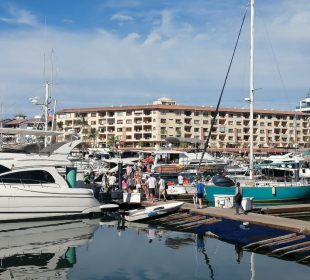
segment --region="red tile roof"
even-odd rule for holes
[[[122,106],[99,107],[87,108],[78,108],[64,109],[57,112],[57,114],[66,113],[86,113],[110,111],[122,111],[145,110],[182,110],[211,112],[215,111],[215,107],[198,106],[176,105],[171,105],[153,104],[151,105],[144,105]],[[253,112],[257,114],[271,114],[294,115],[298,115],[302,116],[307,115],[303,112],[291,111],[285,111],[265,109],[258,109]],[[249,109],[239,108],[220,108],[218,112],[233,113],[249,113]]]

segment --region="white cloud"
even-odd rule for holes
[[[34,15],[30,12],[24,9],[19,9],[13,6],[10,6],[8,10],[9,17],[0,17],[0,21],[10,24],[26,25],[35,27],[39,26],[39,24],[35,15]]]
[[[6,104],[6,112],[16,113],[18,107],[26,112],[35,110],[28,101],[29,96],[44,94],[42,75],[43,69],[43,53],[53,48],[55,52],[54,68],[55,72],[55,84],[53,94],[58,100],[59,108],[84,107],[126,104],[144,104],[164,95],[177,99],[179,104],[215,105],[224,79],[238,30],[235,26],[219,26],[222,32],[216,32],[212,29],[203,32],[192,24],[178,23],[173,12],[165,10],[160,20],[146,36],[132,32],[121,38],[109,30],[99,29],[93,32],[83,33],[62,32],[56,29],[47,30],[47,34],[39,30],[8,33],[2,30],[0,36],[1,53],[0,84],[1,95]],[[283,6],[281,14],[266,17],[265,21],[272,23],[269,33],[285,85],[286,97],[282,95],[282,87],[277,68],[274,64],[263,35],[262,26],[257,20],[255,79],[257,87],[264,88],[258,93],[256,105],[260,107],[288,107],[288,103],[295,103],[309,87],[308,76],[310,72],[308,35],[301,36],[302,32],[306,33],[308,26],[307,16],[302,15],[310,10],[294,10],[294,13],[288,13],[287,6]],[[247,37],[243,35],[227,85],[222,106],[246,106],[243,102],[243,98],[248,95],[248,46]],[[298,25],[298,30],[293,31]],[[293,39],[298,38],[298,43]],[[286,104],[280,104],[286,100]]]
[[[119,13],[115,14],[111,17],[112,20],[125,21],[132,21],[133,19],[133,17],[131,16]]]
[[[74,20],[70,19],[63,19],[63,23],[70,24],[74,23]]]

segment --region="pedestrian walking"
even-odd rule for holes
[[[243,213],[243,214],[247,214],[246,213],[242,206],[242,201],[243,197],[242,192],[240,188],[240,183],[238,182],[237,181],[236,186],[237,192],[234,197],[235,206],[236,210],[236,215],[239,215],[239,209],[241,209]]]

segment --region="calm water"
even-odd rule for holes
[[[1,224],[0,237],[0,279],[241,279],[282,279],[310,279],[310,267],[291,261],[286,261],[245,251],[231,244],[207,237],[197,236],[191,233],[181,233],[155,228],[142,224],[128,224],[125,229],[118,230],[117,222],[111,221],[99,222],[99,220],[77,220],[75,221],[59,221],[6,224]]]

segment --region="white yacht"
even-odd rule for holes
[[[70,153],[75,147],[81,143],[81,140],[75,140],[70,142],[64,143],[58,143],[45,148],[38,153],[22,153],[0,152],[0,174],[2,170],[8,171],[16,168],[31,167],[51,166],[58,167],[72,166],[72,161],[68,158]]]
[[[202,153],[189,153],[184,151],[168,150],[158,150],[153,153],[154,158],[154,162],[152,167],[152,171],[155,172],[164,173],[179,172],[184,169],[195,169],[198,167],[199,163]],[[222,160],[216,159],[206,152],[202,160],[201,167],[202,171],[221,170],[228,164]]]
[[[95,198],[92,190],[84,188],[70,188],[65,179],[60,175],[55,167],[29,167],[10,171],[0,174],[0,185],[1,189],[0,196],[0,221],[9,221],[29,219],[52,218],[64,216],[89,215],[101,212],[100,205]]]

